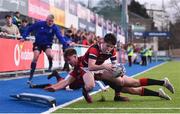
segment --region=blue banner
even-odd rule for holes
[[[144,32],[133,32],[134,37],[135,36],[142,37],[144,36]]]
[[[145,36],[150,37],[170,37],[170,32],[145,32]]]
[[[170,37],[170,32],[133,32],[134,37],[135,36],[144,37]]]

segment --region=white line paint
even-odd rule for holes
[[[151,70],[163,65],[167,63],[168,62],[164,62],[160,64],[150,68],[146,70],[136,74],[130,77],[135,77],[144,73]]]
[[[77,98],[69,102],[65,103],[61,105],[56,106],[55,108],[51,108],[47,111],[40,113],[43,114],[49,114],[59,109],[69,105],[83,99],[84,97],[83,96],[78,98]],[[91,95],[95,94],[101,91],[101,89],[98,89],[100,90],[90,93],[90,95]]]
[[[78,98],[68,102],[61,105],[56,106],[55,108],[51,108],[47,111],[40,113],[43,114],[49,114],[59,109],[69,105],[78,101],[84,98],[82,97],[80,97]],[[150,68],[146,70],[131,76],[132,77],[134,77],[144,73],[158,67],[167,63],[168,62],[164,62],[160,64]],[[101,89],[97,91],[91,93],[90,95],[95,94],[101,91]],[[124,109],[124,108],[123,107],[123,109]]]

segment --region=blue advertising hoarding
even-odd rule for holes
[[[145,32],[145,36],[150,37],[170,37],[170,32]]]
[[[153,32],[149,31],[151,32],[133,32],[134,37],[135,36],[142,37],[170,37],[170,32]]]

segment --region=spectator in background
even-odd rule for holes
[[[65,34],[65,29],[63,28],[61,28],[61,33],[63,37]]]
[[[86,37],[89,45],[96,44],[97,40],[95,36],[92,32],[90,32],[86,35],[88,36]]]
[[[16,12],[15,13],[15,14],[13,18],[13,24],[14,24],[19,28],[21,25],[20,13],[18,11]]]
[[[76,44],[80,44],[81,41],[79,35],[78,37],[78,32],[76,28],[73,28],[72,31],[72,36],[73,42],[78,43]]]
[[[33,19],[35,18],[32,18],[28,19],[28,27],[29,27],[37,22],[39,20]],[[35,36],[35,31],[33,31],[29,34],[32,36]]]
[[[130,43],[129,42],[127,49],[128,61],[130,68],[132,65],[132,57],[134,53],[134,49],[132,44]]]
[[[153,52],[152,48],[149,48],[148,51],[148,62],[151,63],[152,62],[152,58]]]
[[[20,30],[20,34],[22,35],[26,32],[24,31],[27,31],[28,27],[28,21],[25,19],[23,19],[21,25],[19,29]]]
[[[89,45],[88,41],[85,36],[82,36],[83,41],[82,39],[82,45]]]
[[[84,32],[84,34],[83,32],[81,36],[82,40],[82,45],[89,45],[89,43],[87,37],[87,33]]]
[[[72,34],[72,30],[70,29],[68,29],[65,33],[64,38],[66,42],[72,42],[72,37],[71,39]],[[63,66],[63,71],[68,71],[69,72],[70,71],[69,64],[66,60],[65,58],[64,68]],[[68,45],[64,45],[63,43],[63,53],[69,46]]]
[[[33,18],[30,18],[28,25],[29,26],[30,26],[35,23],[37,22],[37,20]]]
[[[143,66],[147,66],[147,61],[148,51],[146,47],[146,45],[143,45],[145,46],[141,48],[141,52],[139,53],[141,53],[142,63],[141,65]]]
[[[13,35],[20,36],[20,33],[18,27],[12,23],[12,17],[10,15],[6,15],[5,17],[6,23],[7,24],[2,27],[2,32],[7,33],[5,34]]]
[[[140,64],[141,63],[141,59],[140,50],[141,52],[140,46],[136,45],[134,47],[134,53],[133,58],[134,56],[133,63],[136,64]]]
[[[80,44],[82,44],[81,33],[81,31],[79,30],[76,32],[74,32],[74,37],[75,41],[74,39],[75,43]]]
[[[97,41],[98,43],[102,43],[103,42],[103,38],[99,36],[97,36]]]
[[[97,44],[98,40],[97,37],[94,37],[92,41],[93,41],[92,44]]]

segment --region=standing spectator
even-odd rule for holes
[[[143,48],[142,46],[141,52],[142,64],[140,65],[144,66],[147,66],[147,57],[148,51],[146,47],[146,46],[145,44]]]
[[[130,68],[132,65],[132,57],[134,53],[133,45],[130,43],[129,42],[127,49],[128,61]]]
[[[70,42],[66,42],[64,38],[63,38],[59,29],[59,27],[54,24],[54,16],[52,15],[48,15],[46,19],[46,21],[39,21],[33,24],[29,27],[28,28],[26,32],[22,35],[24,39],[21,40],[24,41],[29,34],[30,32],[35,31],[35,41],[33,45],[34,57],[32,61],[31,66],[30,76],[28,82],[28,84],[31,84],[31,81],[33,77],[34,72],[36,68],[36,64],[38,59],[41,52],[42,51],[44,51],[46,54],[48,58],[49,62],[49,67],[47,71],[50,72],[53,64],[52,59],[53,61],[52,49],[51,49],[53,41],[54,35],[56,35],[60,42],[64,45],[69,45],[73,44]]]
[[[15,14],[13,18],[13,24],[14,24],[19,28],[21,24],[20,15],[21,14],[17,11],[16,13],[15,11]]]
[[[148,60],[150,64],[152,61],[152,56],[153,52],[152,48],[149,48],[148,51]]]
[[[65,33],[65,34],[64,38],[66,42],[72,42],[72,37],[71,39],[72,34],[72,30],[68,29]],[[64,68],[63,66],[63,71],[70,71],[69,64],[65,58]],[[64,45],[63,43],[63,52],[65,52],[65,51],[69,46],[68,45]]]
[[[12,23],[12,17],[10,15],[6,15],[5,17],[6,21],[6,26],[5,24],[2,28],[2,32],[4,32],[10,35],[13,35],[20,36],[20,33],[18,27]]]
[[[24,20],[23,18],[22,23],[19,29],[20,30],[20,34],[23,35],[26,30],[27,32],[28,26],[28,22],[25,18]]]

